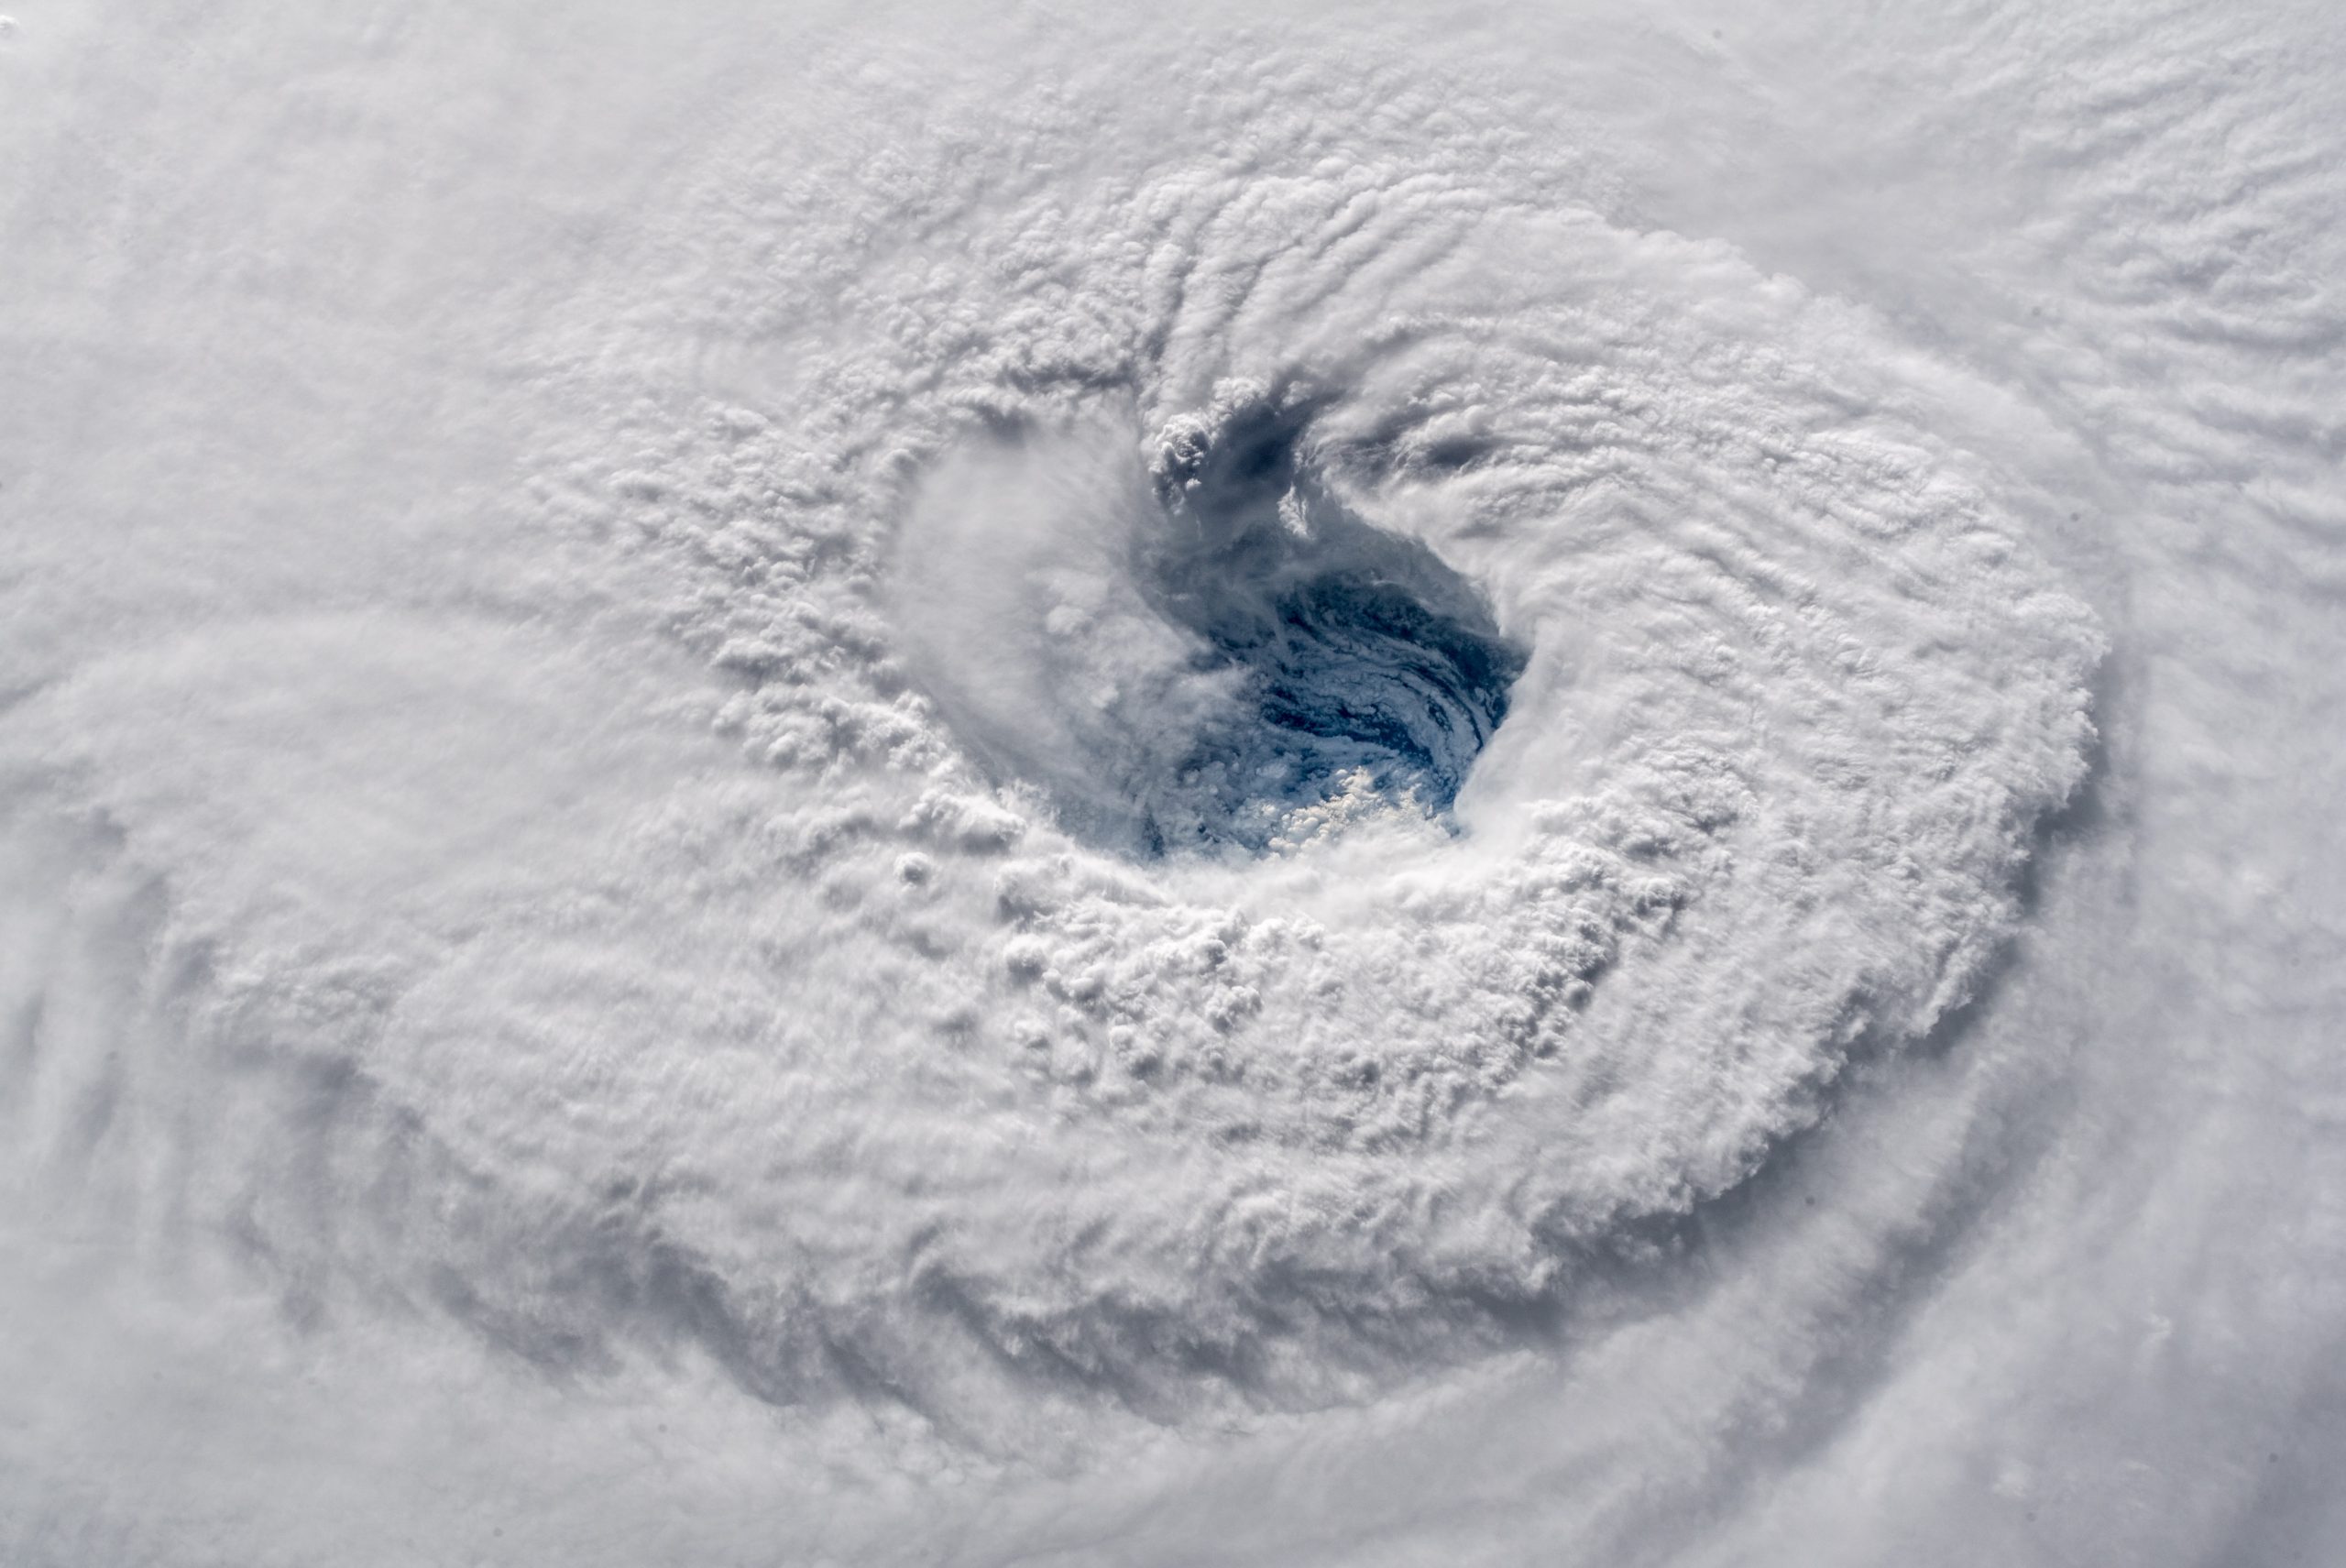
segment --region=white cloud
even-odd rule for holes
[[[27,293],[0,446],[4,1012],[9,1550],[27,1560],[1162,1560],[1396,1561],[1951,1561],[1987,1541],[2016,1561],[2282,1559],[2331,1529],[2297,1481],[2336,1442],[2285,1389],[2336,1340],[2337,1238],[2320,1210],[2338,928],[2329,815],[2337,233],[2324,77],[2281,17],[1879,22],[1872,36],[1796,16],[1396,18],[1335,32],[886,13],[798,31],[720,9],[567,27],[518,19],[25,24],[5,41],[34,157],[10,193]]]

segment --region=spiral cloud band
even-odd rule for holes
[[[2322,1562],[2346,1535],[2322,1479],[2346,1453],[2332,1364],[2345,1321],[2338,749],[2345,37],[2322,11],[1975,5],[1924,18],[1608,7],[1239,16],[711,4],[664,9],[43,7],[0,35],[10,293],[0,476],[0,1557],[63,1563],[2257,1563]]]

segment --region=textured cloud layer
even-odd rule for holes
[[[517,22],[492,46],[404,11],[356,40],[292,22],[225,36],[225,81],[273,94],[202,137],[195,101],[43,144],[49,174],[12,192],[43,310],[12,376],[1,756],[12,1314],[64,1342],[75,1301],[142,1359],[221,1367],[182,1401],[273,1466],[272,1378],[309,1376],[397,1420],[325,1471],[425,1475],[423,1406],[463,1386],[495,1411],[461,1440],[517,1477],[543,1431],[572,1476],[612,1475],[636,1439],[696,1471],[601,1483],[655,1560],[707,1552],[784,1511],[781,1562],[879,1551],[863,1520],[916,1515],[904,1558],[1181,1554],[1170,1517],[1236,1509],[1233,1554],[1365,1559],[1383,1508],[1386,1551],[1472,1555],[1394,1455],[1485,1498],[1490,1560],[1567,1540],[1606,1560],[1800,1558],[1839,1442],[1960,1398],[1894,1391],[1962,1290],[1909,1302],[1909,1267],[2000,1202],[2052,1235],[2090,1230],[2028,1187],[2042,1095],[2088,1102],[2117,1170],[2149,1157],[2106,1023],[2141,838],[2112,826],[2216,742],[2132,690],[2193,628],[2280,680],[2304,655],[2242,635],[2253,573],[2189,579],[2198,538],[2334,576],[2315,354],[2341,319],[2302,250],[2257,252],[2298,210],[2221,153],[2280,92],[2154,72],[2031,121],[2060,144],[1936,203],[1964,159],[1864,74],[1902,50],[1587,16],[1584,35],[1360,27],[1337,39],[1022,21],[929,41],[902,18],[787,38],[713,10],[691,36],[636,18],[590,38]],[[152,1496],[119,1445],[142,1400],[66,1356],[6,1455],[25,1553],[253,1559],[315,1538],[163,1447]],[[14,41],[35,122],[86,126],[169,47],[59,22]],[[2111,49],[2014,18],[1966,41],[1954,76],[1996,106]],[[2165,135],[2236,205],[2179,196],[2165,261],[2092,255],[2106,214],[2138,212]],[[1806,139],[1840,93],[1911,160],[1895,193],[1863,181],[1864,138]],[[130,154],[144,145],[214,148],[203,197],[175,217]],[[2011,978],[2029,921],[2075,963]],[[2251,671],[2205,672],[2204,726],[2238,705]],[[2001,215],[1961,277],[1953,213]],[[2212,527],[2214,497],[2245,498],[2275,536]],[[1249,1451],[1301,1499],[1243,1501]],[[2037,864],[2065,807],[2084,869]]]

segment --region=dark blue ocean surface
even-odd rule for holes
[[[1507,716],[1509,690],[1525,667],[1526,651],[1501,635],[1482,596],[1423,544],[1370,527],[1332,495],[1305,459],[1305,415],[1266,411],[1243,416],[1158,477],[1166,530],[1143,543],[1135,576],[1157,611],[1200,639],[1199,668],[1238,674],[1239,700],[1169,763],[1170,777],[1139,782],[1138,848],[1153,855],[1227,845],[1261,851],[1297,812],[1365,782],[1394,803],[1443,821],[1477,755]]]

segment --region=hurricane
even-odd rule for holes
[[[1324,7],[247,5],[26,2],[0,45],[0,1559],[46,1564],[2319,1563],[2341,1551],[2346,1265],[2341,778],[2346,588],[2346,29],[2322,6],[1971,3],[1920,14],[1698,4]]]

